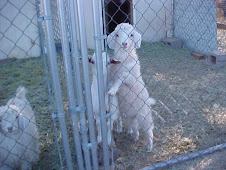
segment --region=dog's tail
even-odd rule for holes
[[[148,105],[151,107],[156,104],[156,100],[155,99],[150,97],[147,101]],[[152,109],[152,110],[156,117],[157,117],[163,122],[165,122],[165,120],[160,116],[158,112]]]

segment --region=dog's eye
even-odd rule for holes
[[[119,35],[117,34],[114,36],[119,37]]]
[[[133,37],[133,34],[131,34],[130,37]]]

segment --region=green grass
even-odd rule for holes
[[[161,100],[174,114],[170,114],[158,101],[154,108],[159,114],[165,118],[166,122],[162,124],[154,116],[156,128],[154,134],[154,148],[151,154],[146,153],[143,148],[145,148],[145,140],[142,134],[138,143],[126,141],[123,135],[116,136],[117,145],[123,152],[121,158],[116,163],[118,167],[134,167],[134,169],[138,169],[146,165],[171,158],[186,153],[199,149],[210,147],[225,140],[224,134],[225,130],[225,120],[222,113],[225,112],[225,91],[226,71],[225,67],[219,68],[214,65],[210,66],[206,65],[205,60],[198,60],[191,57],[189,50],[185,48],[177,49],[173,49],[168,46],[158,42],[154,43],[150,43],[142,42],[141,48],[137,50],[141,66],[142,77],[151,96],[157,100]],[[0,106],[5,105],[8,100],[15,95],[16,89],[23,84],[28,90],[27,97],[36,114],[37,123],[39,127],[41,147],[42,150],[38,167],[42,169],[59,169],[59,160],[55,143],[51,113],[49,107],[49,96],[47,92],[46,77],[43,58],[33,58],[20,60],[10,59],[0,61]],[[64,66],[62,56],[58,57],[58,67],[60,74],[61,84],[64,103],[66,111],[68,107]],[[70,127],[71,122],[67,118],[67,122],[70,137],[72,133]],[[113,50],[108,50],[109,55],[113,56]],[[93,50],[88,50],[89,55],[93,55]],[[58,129],[59,142],[61,136]],[[125,145],[132,149],[126,150]],[[188,147],[183,146],[187,142]],[[183,111],[187,111],[187,116]],[[181,152],[176,153],[177,149]],[[214,128],[214,132],[210,131]],[[71,136],[70,141],[73,141]]]
[[[46,162],[42,160],[48,160],[51,154],[49,154],[51,149],[56,151],[55,146],[54,138],[52,128],[52,121],[50,112],[49,107],[49,97],[47,92],[46,77],[43,59],[40,57],[36,58],[24,59],[20,60],[14,59],[9,59],[0,61],[0,106],[5,105],[9,99],[15,96],[16,89],[20,86],[23,86],[27,88],[27,94],[26,96],[34,111],[36,115],[36,121],[39,129],[40,135],[41,150],[40,161],[38,166],[44,162]],[[55,160],[58,160],[57,154],[50,157],[56,157]]]
[[[42,58],[38,57],[40,58],[26,59],[20,60],[14,59],[10,59],[1,61],[0,64],[0,105],[4,105],[7,101],[10,98],[15,94],[16,90],[19,86],[25,86],[28,90],[28,98],[33,96],[35,94],[39,94],[41,90],[40,88],[42,88],[42,92],[46,90],[46,83],[44,67]]]

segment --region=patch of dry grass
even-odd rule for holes
[[[161,43],[143,43],[138,52],[140,58],[142,75],[151,96],[157,99],[157,103],[153,108],[167,121],[163,124],[159,119],[153,116],[155,121],[154,140],[154,147],[151,153],[146,153],[146,139],[142,131],[138,142],[133,142],[132,137],[124,132],[120,134],[114,133],[114,137],[118,148],[122,151],[122,154],[114,164],[120,169],[138,169],[162,161],[168,160],[193,151],[207,148],[226,141],[226,101],[226,67],[207,66],[205,60],[196,60],[190,56],[190,51],[184,48],[178,50],[172,49]],[[0,105],[5,104],[10,97],[14,94],[17,87],[22,84],[28,88],[28,98],[36,114],[37,122],[39,126],[41,147],[42,152],[40,157],[40,161],[38,166],[42,169],[59,169],[60,165],[53,130],[53,125],[49,105],[49,99],[46,86],[46,81],[42,58],[36,58],[34,59],[12,60],[0,61]],[[68,106],[65,83],[63,81],[65,77],[61,73],[66,114]],[[72,132],[70,127],[69,129],[70,141],[72,146]],[[57,131],[60,142],[61,135]],[[67,119],[68,125],[72,123]],[[63,69],[63,64],[59,68]],[[75,155],[73,147],[73,155]]]
[[[142,73],[145,82],[151,96],[155,98],[158,101],[154,108],[166,121],[164,124],[155,118],[156,129],[154,131],[154,148],[152,153],[146,153],[143,143],[145,143],[145,138],[139,140],[138,145],[125,140],[121,141],[133,146],[130,151],[126,151],[129,156],[118,163],[119,169],[136,169],[144,167],[144,166],[171,159],[190,152],[207,148],[226,141],[226,114],[225,110],[226,106],[226,71],[225,67],[221,68],[214,66],[208,66],[205,60],[197,60],[190,56],[190,50],[184,49],[176,50],[160,43],[152,43],[154,44],[143,43],[142,48],[138,50],[140,58]],[[137,147],[142,143],[142,149],[137,149]],[[118,143],[120,148],[121,143]]]

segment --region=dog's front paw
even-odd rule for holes
[[[113,88],[111,88],[108,92],[108,94],[112,96],[116,95],[117,91],[117,89]]]

